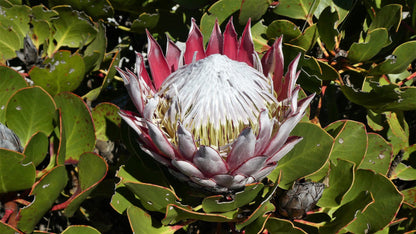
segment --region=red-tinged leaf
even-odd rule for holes
[[[107,173],[108,167],[106,161],[100,156],[96,154],[92,153],[85,153],[80,156],[78,164],[79,178],[79,187],[76,193],[68,201],[69,205],[65,208],[64,212],[67,217],[71,217],[76,211],[84,200],[88,197],[96,186],[103,180]]]
[[[183,62],[180,61],[181,57],[181,51],[172,41],[168,39],[168,43],[166,53],[166,58],[170,71],[173,72],[177,70],[179,66],[181,66]]]

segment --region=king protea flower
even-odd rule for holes
[[[152,79],[146,71],[142,55],[138,53],[136,63],[136,74],[129,70],[125,71],[118,69],[124,81],[130,96],[137,109],[138,114],[127,111],[120,112],[123,119],[138,133],[140,148],[160,163],[168,167],[170,172],[180,179],[215,192],[229,192],[243,187],[247,184],[260,181],[276,168],[278,161],[300,141],[301,137],[288,135],[303,116],[313,96],[297,101],[300,87],[295,83],[299,74],[296,70],[300,55],[289,64],[287,74],[283,74],[284,64],[281,38],[277,39],[274,44],[260,60],[254,48],[250,30],[250,21],[246,26],[241,38],[237,41],[237,34],[230,19],[222,36],[218,23],[216,23],[206,49],[204,49],[202,34],[193,19],[186,45],[186,49],[182,50],[172,42],[168,41],[165,57],[154,38],[147,31],[148,43],[148,61]]]

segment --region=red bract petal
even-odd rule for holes
[[[275,85],[275,90],[278,96],[278,101],[281,101],[289,97],[291,97],[292,92],[295,86],[297,78],[298,78],[300,71],[296,70],[301,54],[299,52],[299,55],[289,64],[288,69],[288,70],[283,81],[278,84],[278,86],[276,85],[274,77],[273,76],[274,87]],[[277,88],[279,91],[278,93],[276,90]]]
[[[186,47],[184,55],[185,64],[189,64],[193,62],[194,57],[196,52],[195,62],[206,57],[205,54],[203,43],[203,39],[202,34],[199,29],[194,19],[192,19],[192,23],[190,31],[188,38],[186,42]]]
[[[154,38],[150,35],[150,33],[146,30],[148,41],[148,59],[150,68],[152,75],[154,85],[156,89],[157,90],[158,90],[165,79],[165,78],[171,74],[170,70],[166,60],[162,52],[161,48]]]
[[[179,66],[180,63],[179,62],[181,54],[181,50],[170,40],[168,40],[167,48],[166,53],[166,58],[170,71],[173,72],[177,70]]]
[[[150,138],[151,136],[152,141],[155,145],[159,151],[161,153],[165,156],[170,157],[168,158],[174,159],[175,157],[175,152],[172,145],[171,144],[167,139],[166,137],[158,127],[149,121],[146,121],[149,133]]]
[[[277,38],[273,45],[266,53],[262,58],[263,72],[266,77],[270,74],[268,73],[274,73],[276,77],[276,79],[282,79],[283,75],[284,65],[284,59],[282,49],[282,37],[278,37],[280,38]]]
[[[154,91],[155,91],[155,88],[149,76],[145,67],[144,62],[143,56],[139,53],[136,53],[136,71],[140,78],[141,76],[142,78],[150,88]]]
[[[249,158],[253,156],[255,148],[256,138],[250,128],[246,128],[241,132],[239,136],[232,145],[232,149],[230,153],[227,158],[227,162],[230,170],[233,170],[239,166],[245,161]]]
[[[239,47],[238,52],[237,60],[242,62],[246,62],[248,65],[253,66],[253,61],[254,57],[253,53],[255,53],[254,49],[254,45],[252,40],[251,31],[251,20],[249,19],[247,23],[241,38]]]
[[[190,161],[192,161],[192,159],[194,155],[197,150],[192,134],[187,130],[180,124],[179,125],[177,130],[178,144],[178,149],[181,155],[186,159]]]
[[[206,52],[206,56],[208,56],[212,54],[222,54],[223,50],[223,37],[220,30],[218,22],[218,20],[216,20],[215,25],[212,32],[210,39],[208,43]]]
[[[229,57],[231,59],[236,60],[237,56],[238,49],[237,44],[238,46],[237,38],[237,34],[234,28],[233,22],[232,21],[232,17],[231,17],[228,23],[224,32],[224,39],[223,44],[224,42],[223,51],[223,55],[225,55]]]
[[[207,176],[211,177],[212,176],[218,174],[224,174],[228,172],[226,164],[222,158],[217,151],[210,147],[206,146],[200,146],[199,150],[198,150],[193,159],[193,162],[196,167]]]

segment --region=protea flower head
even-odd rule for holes
[[[237,189],[241,189],[244,185],[262,180],[277,166],[278,161],[294,147],[302,138],[288,135],[304,115],[305,110],[313,97],[312,95],[302,100],[297,100],[300,87],[295,83],[299,74],[296,70],[300,55],[289,64],[287,74],[283,74],[284,64],[281,38],[277,39],[272,47],[266,52],[261,60],[255,52],[250,30],[250,21],[246,26],[241,38],[237,41],[237,34],[230,19],[222,36],[218,23],[216,23],[206,49],[204,49],[202,34],[193,19],[192,24],[186,44],[186,48],[182,50],[169,39],[165,56],[154,38],[147,31],[148,43],[148,62],[152,77],[151,79],[145,68],[143,56],[138,53],[136,63],[136,74],[129,70],[125,71],[118,69],[124,81],[130,96],[137,109],[138,114],[128,111],[121,111],[121,117],[138,133],[141,149],[168,168],[171,173],[181,179],[215,192],[230,192]]]

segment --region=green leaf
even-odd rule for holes
[[[5,61],[16,57],[16,51],[20,50],[23,46],[23,40],[20,40],[19,36],[15,30],[11,28],[7,28],[1,25],[0,26],[0,35],[2,35],[0,38],[0,62],[5,65]]]
[[[57,107],[61,109],[61,113],[63,124],[65,137],[66,151],[65,162],[77,162],[80,156],[85,152],[90,152],[94,149],[95,143],[95,137],[94,126],[92,120],[91,114],[86,105],[81,98],[71,93],[64,92],[55,96],[55,100]]]
[[[68,226],[61,234],[99,234],[102,232],[100,232],[94,228],[90,226],[82,225],[70,225],[72,226]]]
[[[403,163],[399,163],[395,169],[392,174],[391,179],[396,179],[398,178],[405,181],[409,181],[416,180],[416,169],[410,166]]]
[[[252,26],[251,30],[254,46],[256,51],[260,53],[262,53],[266,51],[271,47],[269,45],[268,47],[267,40],[262,36],[266,34],[266,30],[269,28],[263,24],[263,20],[261,20]]]
[[[409,128],[406,123],[403,115],[401,114],[397,114],[393,112],[385,112],[385,116],[389,127],[387,131],[387,138],[391,143],[393,147],[393,154],[397,154],[402,149],[404,149],[409,146]]]
[[[294,226],[293,223],[288,220],[271,217],[271,218],[268,219],[266,224],[265,227],[270,233],[295,233],[302,234],[302,233],[306,234],[306,232],[299,228]]]
[[[4,66],[0,66],[0,120],[1,124],[6,122],[6,106],[9,99],[16,91],[22,88],[27,87],[27,84],[23,77],[17,72],[14,70],[8,67]]]
[[[413,52],[416,51],[416,41],[408,41],[398,46],[392,53],[392,54],[386,57],[385,61],[377,65],[377,66],[370,70],[370,73],[374,75],[389,74],[395,74],[403,72],[409,65],[412,61],[416,59],[416,53]]]
[[[21,164],[25,156],[18,152],[0,148],[0,194],[9,192],[22,190],[27,189],[31,187],[35,181],[36,171],[34,165],[31,163]]]
[[[249,217],[242,221],[237,223],[236,225],[236,229],[238,230],[242,230],[244,227],[248,226],[253,223],[258,219],[265,215],[267,213],[273,212],[275,211],[275,207],[272,203],[268,202],[271,196],[264,201],[251,213]]]
[[[200,29],[204,38],[204,44],[206,44],[209,39],[216,20],[218,20],[218,23],[221,24],[231,15],[239,10],[242,2],[242,0],[218,0],[208,8],[207,12],[203,14],[200,24]]]
[[[97,29],[98,31],[96,36],[94,40],[89,44],[85,50],[84,55],[84,60],[86,69],[86,72],[98,70],[104,58],[107,44],[106,30],[103,23],[101,21],[98,25]]]
[[[103,180],[107,173],[108,168],[107,164],[104,159],[100,156],[94,153],[83,153],[80,157],[77,167],[79,172],[79,184],[80,188],[69,200],[70,202],[66,208],[65,208],[64,212],[67,217],[72,217],[77,210],[81,204],[91,193],[96,186]]]
[[[147,213],[142,209],[138,207],[132,206],[128,208],[127,213],[132,230],[135,233],[151,233],[172,234],[177,230],[181,228],[181,226],[163,226],[160,222],[159,220]]]
[[[282,16],[290,17],[290,18],[306,20],[312,16],[319,3],[319,0],[280,0],[278,5],[277,6],[273,11],[275,13]]]
[[[2,14],[0,14],[0,25],[4,25],[5,28],[12,29],[16,32],[18,37],[19,37],[19,41],[23,42],[23,38],[28,34],[29,29],[30,15],[31,11],[30,7],[29,7],[25,5],[15,5],[9,8],[2,8]]]
[[[6,223],[0,222],[0,233],[5,234],[15,234],[20,233],[19,230],[14,227],[13,226]]]
[[[132,24],[131,26],[131,30],[132,32],[145,33],[145,29],[151,29],[157,26],[158,22],[159,22],[160,14],[154,13],[156,14],[143,13],[139,15],[139,18],[135,19]]]
[[[269,6],[269,0],[244,0],[241,5],[239,17],[239,23],[242,25],[246,24],[250,18],[252,21],[256,21],[260,19],[266,12]]]
[[[7,105],[6,114],[7,126],[12,129],[18,136],[24,147],[32,136],[32,135],[39,131],[44,133],[45,135],[49,136],[53,129],[53,121],[55,117],[55,104],[49,94],[40,87],[30,87],[21,89],[13,95]]]
[[[95,132],[98,140],[106,141],[110,140],[115,140],[120,139],[120,130],[121,118],[118,113],[120,109],[119,107],[111,103],[100,103],[94,108],[92,112],[92,116],[95,127]]]
[[[354,184],[343,200],[343,204],[347,203],[364,191],[370,191],[374,198],[374,203],[369,206],[362,214],[358,214],[355,220],[344,229],[353,233],[363,233],[366,229],[370,233],[372,233],[382,229],[390,223],[394,218],[403,200],[403,197],[392,182],[384,176],[373,172],[372,171],[359,169],[356,173]]]
[[[70,51],[59,51],[54,54],[52,58],[47,58],[43,63],[44,67],[34,67],[29,73],[32,80],[38,85],[42,87],[46,90],[53,96],[59,93],[66,91],[72,91],[76,89],[81,83],[84,77],[85,71],[85,65],[83,60],[81,56],[77,54],[71,55]]]
[[[33,162],[34,165],[37,166],[43,161],[47,154],[49,149],[49,143],[48,138],[44,133],[40,132],[34,134],[30,139],[24,150],[24,155],[26,155],[25,159],[24,159],[23,163],[28,163]]]
[[[59,18],[53,21],[53,26],[55,27],[56,31],[54,35],[54,39],[56,40],[56,45],[54,51],[58,51],[60,47],[65,46],[72,48],[77,48],[87,44],[91,42],[95,38],[97,31],[84,13],[74,10],[69,7],[61,6],[53,9],[59,13]]]
[[[112,6],[109,1],[99,0],[91,0],[87,1],[83,0],[50,0],[48,1],[50,5],[50,6],[69,5],[73,8],[80,11],[84,11],[87,15],[97,20],[98,19],[105,19],[113,16],[114,14],[114,10]]]
[[[351,162],[342,159],[338,159],[335,165],[331,160],[330,164],[329,183],[328,181],[329,186],[324,189],[321,199],[318,201],[317,205],[321,207],[335,207],[341,204],[341,200],[353,184],[354,178],[355,164]]]
[[[302,136],[303,140],[296,145],[290,152],[279,161],[277,168],[268,176],[272,181],[276,181],[280,169],[282,172],[281,180],[278,186],[284,189],[289,189],[295,180],[306,176],[319,170],[326,162],[331,151],[333,143],[333,138],[321,128],[313,124],[307,123],[299,123],[292,132],[291,135],[298,136]]]
[[[24,232],[28,233],[32,232],[36,224],[40,221],[47,211],[51,209],[56,200],[66,185],[68,180],[67,173],[65,166],[57,166],[44,176],[40,180],[35,186],[29,195],[34,195],[34,201],[29,205],[20,210],[20,218],[17,227]]]
[[[366,155],[362,163],[360,164],[359,169],[369,169],[381,174],[386,175],[388,171],[393,154],[392,145],[387,142],[384,138],[377,134],[373,133],[368,133],[368,147]]]
[[[223,195],[218,195],[207,197],[202,201],[202,207],[204,211],[208,213],[219,212],[225,212],[229,211],[234,210],[247,204],[253,201],[261,190],[263,189],[264,185],[262,184],[252,184],[245,187],[244,191],[238,192],[235,194],[235,198],[231,201],[225,201]]]
[[[298,26],[290,21],[286,20],[274,20],[268,27],[266,32],[267,38],[272,39],[274,39],[283,35],[283,39],[285,43],[286,42],[296,38],[300,36],[301,35],[301,31],[299,30]]]
[[[306,29],[303,34],[297,37],[298,38],[293,39],[287,43],[289,43],[298,46],[302,48],[306,51],[310,50],[314,45],[318,36],[318,34],[316,24],[314,24],[306,28]]]
[[[382,49],[390,44],[390,41],[387,30],[383,28],[380,28],[369,31],[369,32],[364,42],[362,43],[353,43],[350,48],[347,58],[354,62],[361,62],[369,60],[379,53]]]
[[[130,189],[140,200],[143,207],[150,211],[157,211],[165,214],[167,206],[171,204],[181,205],[178,203],[179,199],[176,195],[172,190],[165,187],[160,186],[156,185],[137,182],[125,182],[126,187]]]
[[[356,90],[353,86],[349,85],[345,85],[341,86],[342,91],[349,100],[355,103],[366,107],[376,112],[391,111],[401,111],[412,110],[416,109],[416,87],[400,87],[394,84],[383,85],[381,86],[376,82],[372,87],[372,89],[368,92],[361,90]]]
[[[389,4],[391,5],[387,5],[382,8],[377,12],[375,17],[371,23],[369,29],[369,31],[380,28],[385,28],[388,32],[392,27],[396,32],[398,29],[398,25],[399,27],[402,17],[402,5],[396,4]]]
[[[412,205],[412,206],[416,206],[416,187],[411,187],[413,188],[409,188],[401,191],[401,192],[404,196],[404,201]]]
[[[321,13],[329,6],[334,10],[337,12],[339,20],[336,23],[336,27],[342,23],[349,14],[354,6],[355,6],[356,2],[352,1],[344,1],[324,0],[320,0],[318,5],[314,13],[317,18],[319,18]]]
[[[182,220],[189,219],[193,219],[210,222],[230,222],[234,220],[236,215],[236,212],[231,212],[214,214],[210,214],[198,212],[193,211],[189,209],[181,207],[177,205],[169,204],[166,210],[166,215],[164,219],[162,220],[162,224],[166,225],[170,224],[174,224]]]
[[[359,214],[365,212],[369,205],[373,203],[374,201],[371,193],[367,191],[363,191],[358,194],[351,200],[345,203],[333,213],[333,220],[327,223],[323,226],[319,228],[320,233],[338,233],[339,231],[357,218]]]
[[[324,129],[335,138],[334,146],[330,156],[330,160],[334,163],[336,163],[336,159],[342,159],[353,162],[358,167],[362,161],[366,153],[367,147],[367,135],[365,125],[359,122],[348,120],[343,120],[332,123]]]
[[[317,29],[319,33],[319,36],[321,40],[325,45],[326,49],[333,50],[335,45],[335,38],[338,37],[339,33],[337,29],[335,27],[336,24],[339,19],[339,17],[336,11],[332,13],[331,7],[329,6],[320,14],[319,19],[317,23]]]

